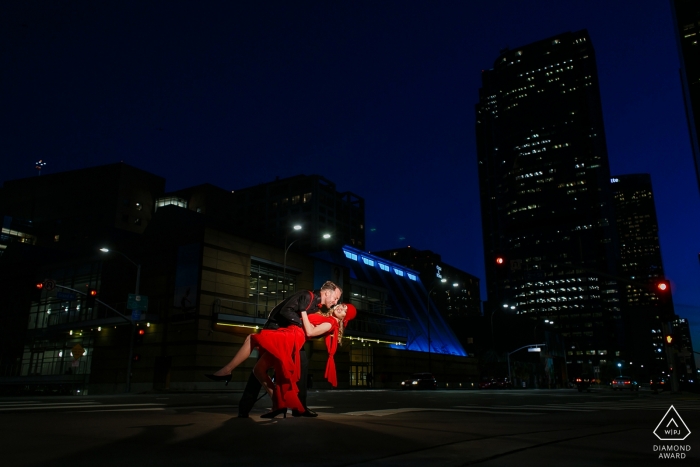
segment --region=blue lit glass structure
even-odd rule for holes
[[[342,257],[336,253],[326,251],[313,255],[346,267],[350,270],[350,279],[385,288],[393,317],[403,318],[400,333],[405,334],[406,345],[390,345],[394,348],[428,352],[428,335],[430,335],[431,353],[468,356],[451,329],[428,296],[429,290],[434,287],[433,291],[438,291],[448,284],[422,284],[417,272],[349,246],[342,246]],[[391,324],[392,317],[387,317],[386,333],[392,334]],[[362,313],[362,309],[358,307],[358,312]],[[428,314],[428,304],[431,310]]]

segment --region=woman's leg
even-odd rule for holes
[[[249,357],[252,352],[251,334],[246,338],[243,344],[231,361],[221,369],[213,375],[219,376],[223,376],[228,375],[239,365]]]
[[[274,363],[274,358],[271,354],[266,352],[259,359],[254,367],[253,372],[256,377],[260,382],[271,398],[273,398],[273,394],[275,385],[267,373],[268,369],[272,367]]]

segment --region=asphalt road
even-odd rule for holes
[[[656,395],[646,391],[620,393],[607,389],[594,389],[590,394],[570,390],[418,391],[311,391],[308,404],[321,415],[317,418],[262,419],[258,416],[269,409],[269,402],[261,399],[248,420],[236,418],[238,394],[232,391],[190,394],[147,394],[143,395],[1,398],[0,405],[0,457],[2,466],[254,466],[269,465],[488,466],[637,466],[653,462],[698,465],[700,442],[696,442],[700,429],[700,398],[696,395],[663,393]],[[674,441],[660,441],[654,433],[673,405],[678,414],[672,423],[684,425]],[[673,454],[673,459],[658,457]]]

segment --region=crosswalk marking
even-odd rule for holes
[[[361,411],[349,412],[345,412],[344,415],[358,416],[361,415],[381,416],[394,415],[400,413],[428,411],[471,413],[495,413],[489,410],[479,409],[465,409],[455,408],[451,409],[431,408],[395,408],[391,409],[385,409]],[[515,415],[538,415],[537,413],[527,412],[496,412],[500,414]]]
[[[118,404],[105,404],[86,402],[88,403],[57,403],[53,405],[45,403],[30,406],[14,407],[0,407],[0,412],[15,411],[20,411],[54,409],[72,409],[95,408],[118,407],[141,406],[163,406],[167,404],[151,403]]]
[[[488,407],[488,409],[500,410],[503,409],[514,410],[531,410],[535,409],[540,410],[563,411],[592,412],[596,410],[591,409],[571,408],[552,406],[546,405],[548,406],[537,405],[539,406],[526,405],[521,406],[498,406]],[[487,407],[481,406],[454,406],[460,408],[469,408],[467,409],[475,408],[484,409]]]

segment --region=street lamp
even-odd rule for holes
[[[126,392],[129,393],[131,388],[131,379],[132,365],[135,331],[136,325],[132,314],[131,325],[132,327],[130,341],[127,371]],[[141,269],[141,265],[135,262],[122,252],[104,247],[99,250],[105,253],[114,252],[120,254],[130,262],[136,266],[137,270],[135,289],[135,295],[138,296],[139,292]]]
[[[285,236],[285,244],[283,266],[283,274],[282,278],[283,284],[283,288],[282,292],[284,297],[286,297],[286,290],[287,286],[286,281],[286,274],[287,254],[292,245],[296,242],[302,238],[298,238],[288,243],[287,244],[289,232]],[[302,231],[302,226],[296,223],[293,227],[293,231]],[[331,233],[324,233],[322,236],[323,239],[327,239],[331,238]]]
[[[286,269],[287,253],[293,244],[301,238],[294,239],[291,243],[287,244],[288,236],[288,232],[285,236],[285,248],[284,252],[283,271],[282,282],[283,280],[283,288],[282,292],[284,297],[286,297],[286,290],[287,286],[286,281]],[[293,231],[298,231],[302,230],[302,226],[298,224],[293,226]]]
[[[511,370],[510,359],[510,355],[519,351],[525,348],[528,348],[528,352],[540,352],[542,347],[546,346],[546,343],[539,344],[532,344],[526,345],[515,350],[511,352],[507,353],[508,378],[512,385]]]
[[[617,365],[619,369],[619,374],[620,372],[619,376],[622,376],[621,367],[622,367],[622,363],[617,363]]]
[[[431,370],[431,330],[430,313],[431,315],[430,306],[430,296],[435,288],[441,283],[446,283],[448,279],[444,278],[436,278],[431,285],[432,285],[427,295],[427,326],[428,348],[428,365],[429,373]],[[453,287],[458,287],[460,283],[453,283]],[[436,279],[440,279],[439,281]]]

